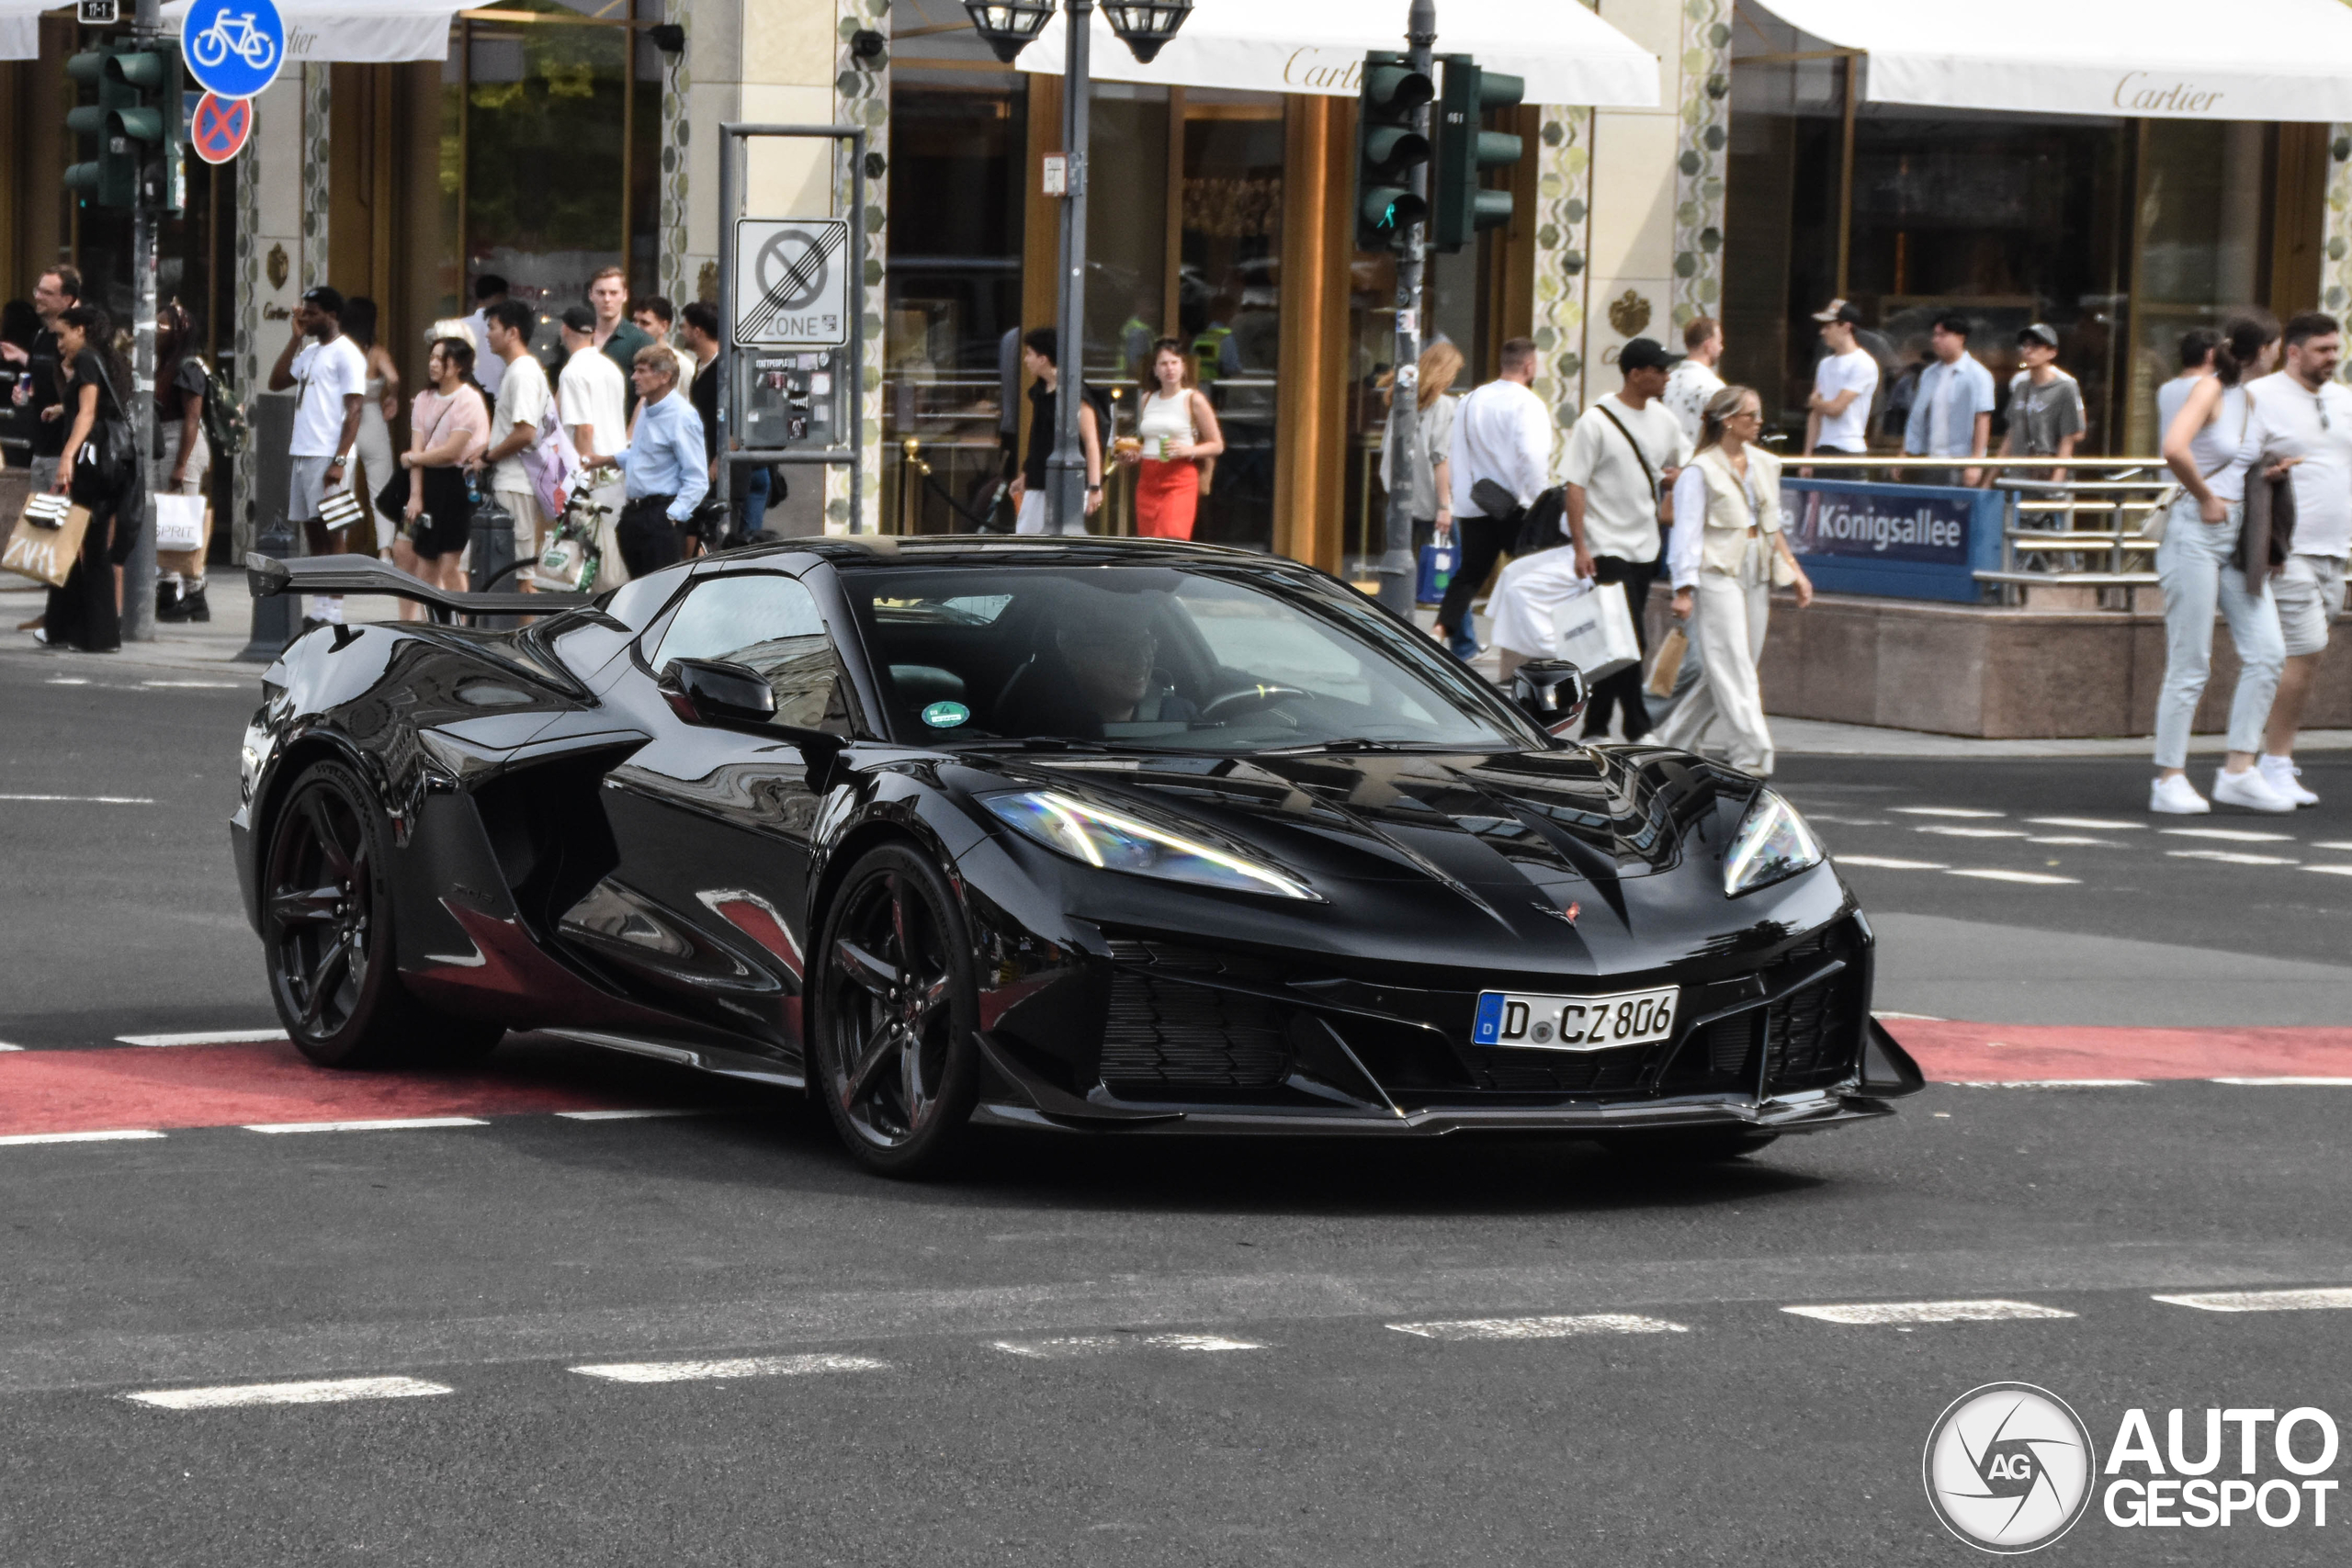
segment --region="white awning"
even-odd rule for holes
[[[451,18],[466,6],[466,0],[279,0],[277,7],[288,34],[287,63],[315,62],[370,63],[447,60],[450,47]],[[164,24],[176,36],[191,0],[175,0],[160,8]]]
[[[1945,0],[1755,0],[1791,27],[1836,46],[1867,53],[1867,100],[1947,107],[2086,115],[2256,121],[2352,120],[2352,9],[2339,0],[1976,0],[1961,6]]]
[[[39,18],[43,11],[58,9],[57,0],[0,0],[0,62],[39,59]]]
[[[1407,0],[1212,0],[1198,6],[1151,65],[1139,65],[1097,11],[1092,28],[1091,73],[1099,78],[1188,86],[1351,96],[1359,92],[1362,60],[1367,49],[1404,50]],[[1658,59],[1575,0],[1442,0],[1437,52],[1473,54],[1482,67],[1524,77],[1528,104],[1653,107],[1661,101]],[[1057,16],[1016,62],[1024,72],[1061,74],[1066,26]]]

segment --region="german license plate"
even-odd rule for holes
[[[1579,1051],[1603,1050],[1661,1041],[1671,1036],[1677,1010],[1679,987],[1671,987],[1600,996],[1567,997],[1488,991],[1480,993],[1474,1023],[1474,1045]]]

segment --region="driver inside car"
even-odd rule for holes
[[[1181,726],[1197,716],[1197,705],[1173,692],[1171,680],[1158,665],[1159,639],[1152,627],[1167,605],[1159,595],[1121,595],[1078,585],[1060,597],[1051,646],[1059,670],[1038,671],[1049,677],[1039,692],[1041,710],[1023,715],[1017,732],[1095,739],[1113,732],[1109,727],[1132,725]]]

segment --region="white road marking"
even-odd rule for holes
[[[2298,862],[2290,858],[2217,850],[2184,850],[2166,852],[2168,858],[2184,858],[2241,865],[2297,865]]]
[[[244,1029],[173,1033],[116,1036],[117,1043],[141,1047],[168,1047],[241,1043],[261,1043],[281,1041],[288,1038],[282,1029],[255,1027]]]
[[[2301,868],[2307,871],[2329,874],[2352,875],[2352,865],[2308,865]]]
[[[44,683],[70,686],[84,686],[92,683],[87,678],[61,677],[51,677]]]
[[[2028,836],[2027,841],[2034,844],[2058,846],[2105,847],[2123,847],[2114,840],[2081,836],[2059,835]]]
[[[0,1146],[158,1139],[166,1135],[161,1131],[120,1129],[112,1130],[0,1135]]]
[[[1896,807],[1890,809],[1899,814],[1962,818],[1999,818],[2007,816],[2004,812],[1985,809],[1936,807]]]
[[[21,1052],[27,1048],[17,1044],[4,1042],[0,1042],[0,1052]]]
[[[2120,1078],[2075,1078],[2072,1079],[1986,1080],[1957,1082],[1954,1086],[1976,1089],[2037,1089],[2126,1087],[2149,1087],[2149,1080]]]
[[[307,1404],[449,1394],[456,1391],[447,1385],[407,1377],[366,1377],[304,1382],[142,1391],[122,1396],[130,1401],[161,1408],[182,1411],[272,1404]]]
[[[1687,1325],[1663,1319],[1634,1314],[1600,1314],[1575,1315],[1551,1315],[1396,1324],[1386,1325],[1392,1330],[1428,1338],[1451,1341],[1534,1339],[1569,1337],[1591,1335],[1689,1333]]]
[[[1889,825],[1884,818],[1858,818],[1836,815],[1815,810],[1808,809],[1804,813],[1809,821],[1827,823],[1843,826],[1881,826]]]
[[[2159,834],[2241,842],[2292,842],[2294,838],[2290,834],[2232,829],[2208,828],[2167,828],[2158,829]]]
[[[616,1109],[559,1111],[554,1114],[562,1119],[588,1122],[692,1117],[709,1113],[705,1110],[697,1108],[677,1108],[650,1109]]]
[[[874,1358],[854,1355],[820,1353],[787,1356],[675,1361],[589,1364],[570,1367],[571,1372],[614,1382],[645,1384],[797,1375],[843,1371],[887,1370],[890,1363]]]
[[[2301,1076],[2278,1077],[2224,1077],[2208,1080],[2216,1084],[2245,1087],[2352,1087],[2352,1077]]]
[[[1223,1336],[1167,1333],[1143,1336],[1128,1335],[1075,1336],[1030,1340],[992,1340],[992,1348],[1021,1357],[1044,1359],[1075,1359],[1140,1348],[1192,1352],[1220,1352],[1267,1348],[1265,1343]]]
[[[2029,818],[2024,820],[2036,825],[2098,830],[2143,830],[2147,825],[2143,823],[2109,819],[2056,816]]]
[[[270,1134],[439,1128],[488,1125],[487,1121],[478,1118],[454,1116],[400,1119],[362,1120],[244,1125],[243,1130]]]
[[[192,680],[141,680],[140,687],[153,689],[197,689],[236,690],[243,688],[245,682]]]
[[[2020,829],[1979,828],[1941,825],[1917,827],[1915,831],[1943,836],[1973,839],[2023,839],[2030,836]]]
[[[2324,850],[2341,852],[2352,852],[2352,840],[2323,840],[2314,842],[2312,847]]]
[[[2352,1288],[2332,1288],[2153,1295],[2155,1302],[2219,1313],[2352,1309]]]
[[[2080,879],[2047,874],[1989,868],[1972,869],[1955,868],[1947,871],[1946,874],[2038,886],[2077,885]]]
[[[85,795],[23,793],[0,794],[0,801],[95,804],[150,805],[158,803],[153,798],[108,795]]]
[[[1940,1016],[1884,1010],[1873,1010],[1873,1016],[1882,1020],[1893,1019],[1928,1021],[1946,1021]]]
[[[2075,1318],[2075,1313],[2016,1300],[1989,1299],[1913,1303],[1867,1303],[1782,1306],[1783,1313],[1840,1325],[1858,1325]]]
[[[1838,854],[1832,857],[1838,863],[1875,867],[1887,869],[1937,871],[1948,869],[1943,863],[1889,857]]]

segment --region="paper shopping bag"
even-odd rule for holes
[[[68,497],[53,492],[40,492],[28,498],[19,522],[0,556],[0,570],[16,572],[53,587],[62,587],[71,572],[84,539],[91,514],[86,507],[72,504]]]
[[[1669,628],[1660,641],[1645,690],[1648,695],[1664,698],[1671,695],[1688,651],[1688,637],[1679,626]]]
[[[1640,651],[1625,594],[1621,585],[1600,583],[1567,601],[1556,613],[1555,624],[1560,657],[1577,664],[1589,682],[1600,680],[1639,662]]]

